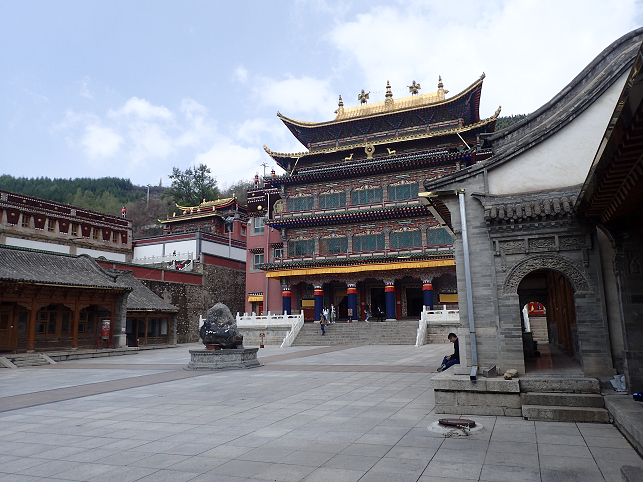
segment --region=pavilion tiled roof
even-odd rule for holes
[[[83,288],[90,288],[111,289],[123,291],[131,291],[130,287],[119,283],[116,277],[103,269],[88,255],[75,256],[29,249],[7,246],[0,246],[0,282],[26,283],[56,285]]]
[[[132,273],[128,271],[116,270],[109,270],[105,269],[105,271],[109,271],[117,276],[118,283],[132,289],[132,292],[128,295],[127,302],[127,311],[134,311],[174,312],[178,312],[179,308],[169,303],[154,293],[142,283],[134,277]]]
[[[325,213],[305,214],[307,215],[281,217],[268,220],[264,222],[275,228],[305,226],[353,223],[363,221],[371,221],[379,219],[388,219],[411,215],[416,216],[432,216],[430,210],[425,206],[421,204],[407,204],[387,207],[361,208],[350,211],[340,211]]]

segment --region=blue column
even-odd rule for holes
[[[315,321],[321,321],[321,316],[323,305],[323,289],[320,287],[315,287],[314,291],[315,309]]]
[[[282,288],[282,309],[284,314],[286,314],[290,315],[291,313],[291,292],[289,288]]]
[[[395,288],[393,284],[387,284],[385,288],[386,317],[387,320],[396,320],[396,305]]]
[[[357,287],[353,284],[349,284],[347,288],[347,306],[349,310],[349,319],[357,320]],[[350,314],[352,309],[352,317]]]
[[[433,310],[433,287],[431,283],[429,282],[424,282],[423,285],[423,303],[429,310]]]

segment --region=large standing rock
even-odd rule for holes
[[[238,332],[235,319],[227,306],[222,303],[218,303],[208,310],[207,318],[200,330],[200,337],[205,345],[219,345],[220,348],[227,349],[243,348],[243,336]]]

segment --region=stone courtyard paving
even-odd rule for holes
[[[429,482],[463,480],[506,481],[620,481],[619,467],[626,464],[643,466],[643,461],[613,425],[531,422],[516,418],[470,416],[485,427],[485,431],[466,437],[446,438],[427,429],[437,419],[430,379],[443,355],[453,350],[450,344],[421,346],[295,347],[287,349],[268,347],[259,351],[262,368],[213,372],[183,371],[189,360],[188,350],[200,345],[183,345],[177,348],[145,351],[136,355],[72,361],[44,367],[0,371],[0,482],[60,480],[65,481],[310,481],[337,482],[412,481]]]

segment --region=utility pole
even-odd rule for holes
[[[264,169],[263,176],[265,180],[266,172],[266,167],[268,166],[265,162],[261,164],[263,167]],[[262,178],[262,186],[263,188],[265,182]]]
[[[149,208],[150,191],[150,184],[148,184],[147,187],[147,207]]]

